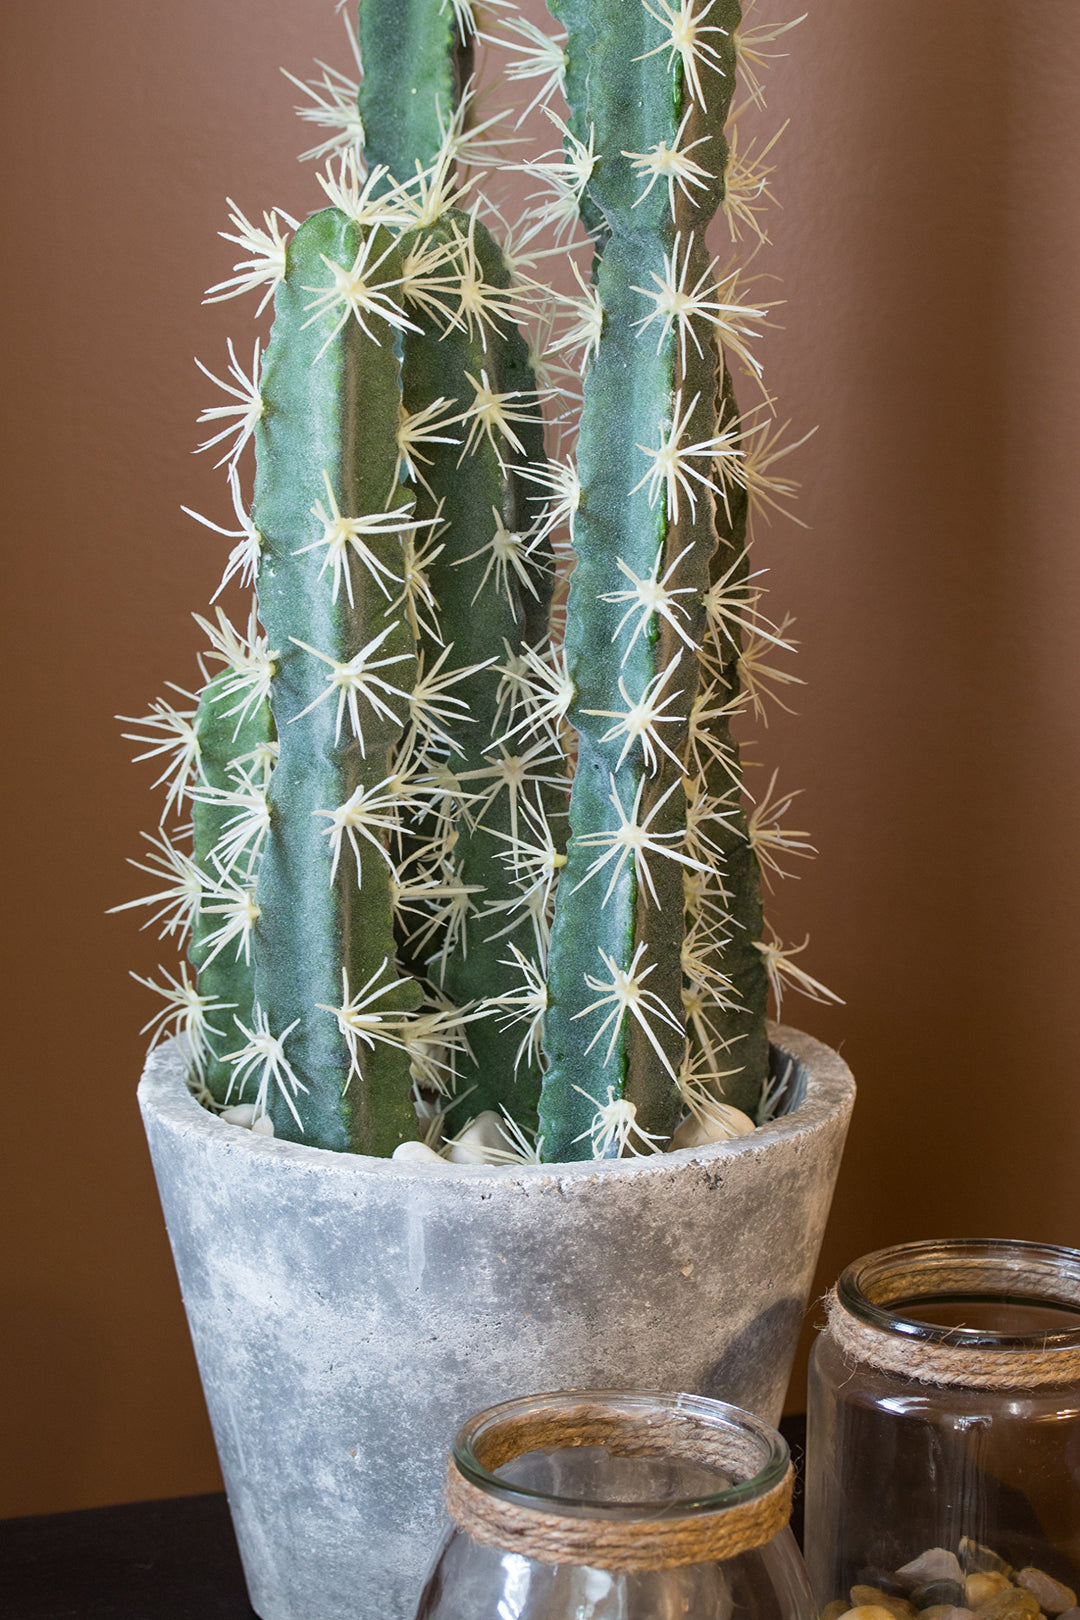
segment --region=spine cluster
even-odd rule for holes
[[[761,703],[786,633],[762,617],[748,553],[748,517],[784,507],[791,492],[767,394],[740,417],[732,371],[761,383],[752,343],[766,314],[705,248],[705,229],[721,209],[732,240],[762,241],[773,142],[741,155],[729,121],[738,86],[760,103],[760,69],[780,29],[746,29],[736,0],[549,0],[565,35],[545,34],[504,3],[483,19],[469,0],[360,0],[358,30],[347,27],[358,74],[329,69],[303,88],[326,205],[300,224],[275,209],[256,226],[234,205],[228,237],[243,255],[210,299],[252,294],[275,307],[271,336],[247,374],[233,347],[204,448],[222,451],[237,527],[208,523],[234,541],[221,588],[256,588],[245,631],[215,609],[200,693],[157,703],[133,735],[165,766],[166,820],[140,867],[165,884],[144,901],[165,936],[188,940],[189,966],[166,976],[154,1034],[186,1033],[199,1095],[235,1121],[323,1147],[386,1155],[402,1147],[489,1162],[607,1157],[742,1132],[778,1104],[764,1020],[769,985],[828,995],[762,928],[761,878],[810,846],[780,821],[791,795],[748,796],[732,722]],[[478,115],[473,60],[483,45],[561,130],[561,149],[515,165],[533,191],[524,217],[507,233],[484,180],[516,150],[512,114]],[[554,292],[541,272],[551,257],[570,262],[578,290]],[[250,440],[257,464],[250,511],[243,488]],[[174,828],[190,810],[190,845]]]

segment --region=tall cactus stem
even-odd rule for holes
[[[402,735],[417,664],[413,634],[403,614],[392,607],[394,584],[404,576],[402,532],[361,521],[384,514],[396,482],[400,371],[393,294],[401,270],[397,250],[380,229],[372,240],[335,209],[312,215],[292,237],[262,375],[264,410],[256,433],[257,473],[253,519],[264,541],[258,583],[260,615],[279,656],[270,696],[281,752],[269,789],[270,827],[259,876],[255,990],[270,1049],[268,1107],[278,1134],[333,1148],[383,1155],[417,1133],[408,1053],[402,1041],[349,1039],[364,1014],[403,1015],[420,1004],[420,989],[411,979],[397,984],[389,862],[368,840],[346,837],[339,815],[356,793],[388,779],[393,748]],[[346,538],[351,519],[361,545]]]
[[[693,793],[691,717],[700,686],[696,651],[705,633],[704,605],[717,538],[720,373],[707,327],[687,337],[662,294],[682,273],[691,289],[709,276],[704,230],[722,198],[727,147],[723,131],[734,84],[734,30],[742,16],[736,0],[720,0],[697,13],[696,43],[681,49],[676,17],[634,0],[549,0],[568,33],[567,91],[573,136],[596,148],[584,221],[598,235],[600,254],[594,277],[604,323],[585,386],[577,460],[581,491],[566,632],[568,664],[576,695],[569,717],[579,736],[579,758],[570,809],[571,837],[556,906],[544,1040],[548,1063],[540,1109],[545,1155],[557,1160],[619,1150],[602,1126],[612,1099],[633,1104],[638,1129],[661,1139],[671,1133],[682,1105],[676,1080],[688,1049],[683,1009],[684,873],[701,861],[686,851],[684,779]],[[601,903],[599,852],[617,847],[632,807],[637,843]]]

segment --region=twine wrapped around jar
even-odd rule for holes
[[[767,1544],[785,1527],[790,1516],[793,1481],[791,1466],[770,1489],[727,1505],[706,1498],[698,1511],[666,1514],[662,1503],[611,1508],[609,1516],[577,1516],[509,1499],[516,1486],[493,1479],[488,1488],[467,1477],[453,1457],[449,1464],[446,1501],[451,1518],[472,1540],[546,1564],[577,1564],[619,1573],[652,1572],[727,1559]],[[738,1479],[754,1475],[758,1464],[748,1446],[741,1455],[736,1436],[712,1432],[669,1413],[663,1420],[583,1402],[554,1413],[539,1411],[512,1415],[484,1432],[475,1445],[475,1459],[483,1470],[493,1470],[530,1451],[576,1447],[602,1447],[614,1455],[672,1457],[723,1470]]]
[[[920,1245],[910,1245],[911,1264],[893,1267],[877,1287],[865,1277],[859,1277],[864,1298],[856,1315],[835,1287],[826,1298],[829,1333],[846,1359],[872,1366],[886,1373],[930,1385],[948,1385],[990,1390],[1031,1389],[1080,1381],[1080,1348],[1073,1333],[1026,1335],[1027,1343],[986,1342],[996,1337],[961,1327],[947,1328],[904,1317],[904,1307],[935,1296],[984,1298],[996,1285],[1004,1296],[1022,1303],[1026,1297],[1080,1308],[1080,1286],[1065,1272],[1041,1278],[1018,1276],[1016,1267],[1002,1260],[999,1275],[994,1272],[994,1261],[985,1254],[959,1255],[945,1263],[938,1257],[922,1262]],[[892,1324],[875,1325],[874,1313],[890,1316]]]

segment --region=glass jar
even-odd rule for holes
[[[1034,1620],[1075,1610],[1080,1569],[1080,1252],[1030,1243],[1003,1241],[937,1241],[898,1246],[865,1257],[845,1270],[829,1303],[829,1321],[811,1356],[807,1438],[806,1558],[815,1597],[830,1619],[853,1607],[889,1611],[862,1620],[906,1620],[924,1610],[927,1620],[945,1620],[944,1607],[974,1611],[980,1620]]]
[[[784,1439],[757,1419],[724,1403],[690,1395],[581,1391],[540,1396],[504,1403],[472,1419],[457,1436],[448,1471],[447,1504],[453,1525],[422,1595],[416,1620],[689,1620],[812,1620],[812,1599],[802,1562],[788,1524],[793,1474]]]

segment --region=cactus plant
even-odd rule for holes
[[[132,735],[166,763],[167,826],[191,803],[193,849],[164,831],[140,866],[165,881],[146,902],[168,937],[190,930],[189,969],[167,975],[155,1031],[187,1033],[195,1086],[207,1106],[297,1141],[371,1154],[440,1152],[487,1160],[609,1157],[751,1128],[777,1104],[764,1020],[769,986],[829,994],[763,932],[760,877],[810,846],[779,821],[791,795],[748,796],[732,721],[761,702],[764,649],[791,650],[784,630],[763,619],[748,556],[747,519],[790,495],[766,393],[740,417],[733,371],[761,382],[752,344],[768,312],[709,254],[704,233],[720,210],[731,238],[762,240],[772,144],[741,160],[729,122],[741,69],[750,101],[763,101],[759,69],[776,30],[743,27],[739,0],[548,0],[562,38],[498,1],[485,21],[470,0],[361,0],[351,41],[362,78],[324,68],[299,111],[318,128],[325,205],[300,224],[274,209],[258,227],[234,206],[227,237],[244,255],[210,299],[254,293],[274,306],[272,334],[248,376],[230,345],[226,400],[202,415],[224,457],[239,528],[209,525],[236,540],[223,584],[257,591],[245,634],[223,614],[201,622],[216,662],[188,710],[160,700]],[[481,182],[518,139],[505,116],[477,120],[473,59],[486,43],[556,124],[562,148],[511,165],[540,191],[509,236]],[[539,274],[554,254],[572,260],[576,292],[553,288]],[[242,494],[249,440],[256,465],[251,513]]]

